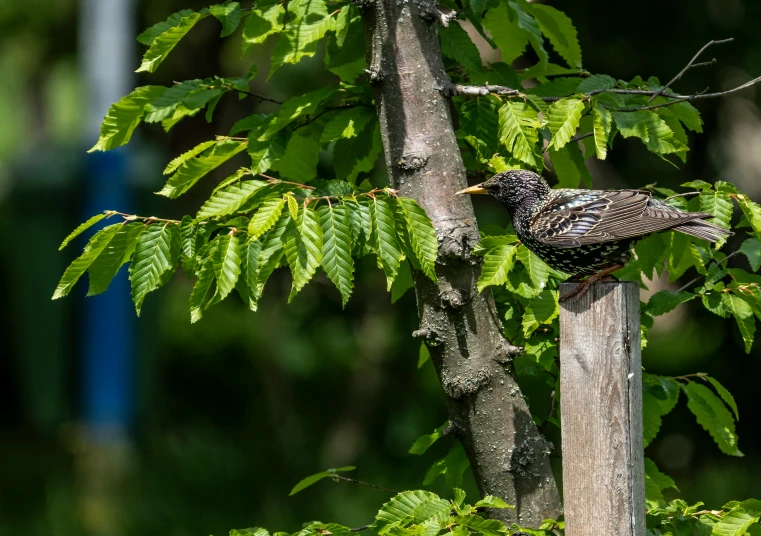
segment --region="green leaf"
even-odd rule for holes
[[[705,386],[696,382],[691,382],[681,386],[688,399],[688,407],[696,417],[698,422],[713,438],[721,450],[726,454],[737,456],[743,456],[737,447],[738,439],[736,434],[734,420],[724,404],[713,392]]]
[[[557,291],[548,290],[544,290],[535,297],[531,299],[525,309],[522,324],[524,337],[528,338],[540,325],[549,324],[558,316],[560,311],[559,307]]]
[[[714,215],[712,222],[713,223],[727,229],[729,228],[733,210],[733,206],[732,201],[728,193],[713,191],[703,191],[699,196],[700,202],[700,211],[709,213]]]
[[[742,244],[739,251],[746,256],[753,271],[756,272],[761,268],[761,242],[756,238],[747,238]]]
[[[414,284],[410,262],[404,261],[401,262],[397,275],[391,287],[391,303],[394,304],[405,295],[408,290],[414,288]]]
[[[412,518],[414,510],[419,506],[424,503],[436,501],[440,499],[436,494],[422,490],[416,490],[414,491],[406,491],[398,494],[388,502],[383,505],[377,514],[373,526],[376,531],[381,535],[388,533],[391,528],[397,526],[408,518]]]
[[[482,71],[483,67],[481,57],[478,49],[467,33],[458,22],[452,21],[448,27],[439,26],[438,31],[439,37],[441,41],[441,51],[444,56],[453,60],[467,71],[472,73]]]
[[[696,294],[684,291],[680,292],[673,292],[664,290],[658,292],[652,296],[648,302],[646,310],[651,316],[659,316],[667,313],[671,311],[681,304],[691,300],[696,297]]]
[[[594,139],[597,158],[601,160],[605,159],[607,155],[607,141],[610,135],[612,124],[612,117],[609,111],[603,106],[599,104],[595,104],[594,111]]]
[[[185,9],[170,15],[165,21],[155,24],[140,34],[137,38],[138,42],[146,46],[151,45],[154,39],[165,32],[169,29],[177,26],[181,23],[182,19],[194,13],[194,11],[189,9]]]
[[[278,197],[270,199],[264,201],[256,213],[254,214],[249,223],[248,232],[250,238],[257,239],[271,228],[279,219],[282,213],[286,201],[284,197]],[[293,196],[289,196],[291,199]]]
[[[652,460],[645,458],[645,481],[646,497],[648,501],[664,501],[662,490],[672,488],[677,490],[676,484],[671,478],[660,471]]]
[[[222,25],[222,31],[219,37],[226,37],[230,35],[236,30],[240,23],[242,14],[239,2],[231,2],[226,4],[219,4],[208,7],[210,12]]]
[[[325,478],[330,478],[339,472],[343,472],[352,471],[356,469],[354,466],[344,466],[346,467],[333,468],[307,477],[298,482],[292,489],[289,494],[289,497],[303,490],[321,480]]]
[[[417,366],[418,369],[422,368],[430,359],[430,353],[424,341],[420,346],[419,350],[419,354]]]
[[[240,529],[235,529],[230,531],[229,536],[270,536],[269,532],[265,529],[256,527],[258,528]],[[278,532],[274,534],[277,536]],[[278,534],[283,534],[282,532]]]
[[[548,65],[548,55],[543,46],[543,41],[542,32],[536,19],[524,10],[518,2],[511,1],[507,4],[515,15],[518,25],[524,32],[532,47],[539,58],[539,70],[546,73]]]
[[[484,264],[478,280],[478,287],[479,293],[489,286],[506,284],[508,273],[513,264],[514,258],[517,252],[517,247],[513,244],[505,244],[489,250],[484,256]]]
[[[244,54],[252,45],[264,43],[269,36],[280,32],[282,27],[285,14],[285,10],[282,3],[278,2],[277,2],[252,10],[246,21],[243,31],[243,52]]]
[[[300,182],[307,182],[317,176],[317,167],[320,148],[319,141],[307,131],[302,128],[290,137],[283,157],[277,162],[272,164],[272,169],[276,170],[285,178]]]
[[[613,88],[616,83],[615,79],[608,75],[602,74],[594,75],[585,78],[578,86],[575,92],[586,94],[596,90]]]
[[[161,223],[149,224],[144,231],[138,237],[133,260],[130,266],[130,279],[132,286],[132,295],[138,316],[139,316],[144,298],[148,293],[157,289],[164,282],[163,275],[173,270],[179,257],[181,239],[179,225]]]
[[[164,175],[169,175],[173,173],[182,165],[192,158],[202,153],[207,149],[218,142],[215,140],[209,140],[198,145],[189,151],[188,151],[173,159],[167,166],[163,172]]]
[[[449,422],[446,422],[435,429],[433,433],[421,436],[415,441],[409,450],[409,454],[418,455],[422,455],[437,441],[444,436],[444,431],[449,428]],[[425,347],[424,343],[421,347],[421,351]]]
[[[275,117],[264,132],[259,136],[258,141],[266,141],[270,139],[278,132],[292,123],[292,122],[301,117],[314,115],[321,103],[335,92],[337,88],[331,87],[325,87],[320,89],[301,95],[292,98],[283,103]]]
[[[179,83],[167,88],[160,96],[146,105],[144,111],[145,115],[143,120],[148,123],[153,123],[160,122],[172,115],[186,96],[199,88],[202,80],[190,80]]]
[[[741,210],[758,238],[761,238],[761,205],[758,204],[750,200],[745,194],[737,196]]]
[[[263,187],[267,186],[267,182],[252,180],[237,183],[216,191],[204,204],[199,211],[196,218],[201,219],[232,214],[236,212]]]
[[[364,128],[375,115],[370,107],[356,107],[338,111],[331,118],[325,125],[320,136],[320,144],[326,144],[340,138],[349,138],[356,137]]]
[[[533,167],[537,167],[537,161],[534,152],[534,148],[538,140],[538,133],[537,129],[539,125],[537,112],[525,103],[508,101],[499,108],[500,140],[513,157]]]
[[[511,19],[507,4],[500,3],[495,7],[486,12],[483,19],[483,25],[489,32],[492,38],[499,48],[502,54],[502,61],[509,65],[522,55],[528,43],[528,39],[524,33],[518,26],[517,22]]]
[[[241,253],[239,241],[237,235],[220,235],[218,241],[218,245],[211,256],[211,261],[216,283],[217,291],[214,297],[206,307],[213,305],[226,298],[235,287],[236,283],[241,272]]]
[[[52,297],[53,300],[66,296],[80,278],[88,269],[91,265],[108,246],[111,241],[121,228],[121,224],[114,224],[101,230],[93,236],[85,247],[82,255],[73,261],[65,271]]]
[[[80,225],[65,238],[59,247],[59,251],[66,247],[69,243],[85,231],[102,220],[112,215],[112,213],[105,212],[103,213],[94,215]]]
[[[467,528],[485,536],[505,536],[506,532],[506,528],[503,522],[493,519],[488,520],[476,515],[472,515],[470,516],[459,516],[455,517],[455,522],[459,523],[461,526]]]
[[[721,517],[712,528],[711,536],[743,536],[747,534],[752,525],[758,523],[761,516],[761,501],[750,499],[739,503]]]
[[[739,414],[737,405],[734,398],[730,392],[714,378],[709,376],[704,377],[714,388],[722,399],[733,411],[736,419],[739,420]]]
[[[205,306],[207,296],[214,280],[214,271],[212,265],[211,259],[207,259],[202,265],[192,291],[189,302],[190,306],[191,323],[195,323],[202,318],[202,312]]]
[[[141,223],[128,223],[120,228],[99,255],[88,268],[89,282],[88,296],[99,294],[106,290],[122,265],[129,261],[135,249],[138,236],[145,229],[145,225]]]
[[[354,262],[351,253],[352,246],[349,208],[345,205],[334,205],[320,206],[317,211],[320,218],[323,238],[322,249],[322,266],[327,276],[337,286],[342,298],[342,306],[345,306],[351,296],[353,285]]]
[[[668,126],[665,121],[656,114],[648,110],[641,110],[633,112],[612,112],[611,114],[614,119],[619,130],[624,138],[637,137],[641,139],[650,151],[659,154],[683,153],[688,149],[674,137],[674,133]]]
[[[325,3],[321,0],[293,0],[288,6],[289,14],[296,16],[295,21],[289,22],[279,39],[272,53],[271,59],[270,76],[281,66],[286,63],[298,63],[303,57],[312,57],[316,53],[320,40],[324,37],[326,32],[333,30],[335,19],[329,15]]]
[[[170,27],[152,40],[149,48],[143,57],[141,65],[136,72],[154,72],[176,45],[187,33],[204,15],[197,13],[192,13],[179,19],[176,25]]]
[[[577,32],[570,18],[562,12],[555,8],[547,5],[531,3],[527,6],[539,25],[543,34],[547,36],[553,47],[563,59],[567,62],[570,67],[580,69],[582,64],[581,48],[578,41]]]
[[[92,152],[98,150],[103,151],[110,150],[128,143],[135,129],[141,121],[146,105],[162,95],[166,88],[159,86],[144,86],[138,88],[111,106],[102,123],[101,127],[100,136],[95,146],[87,152]]]
[[[585,107],[585,103],[582,99],[566,98],[551,104],[549,108],[548,119],[548,125],[553,137],[550,145],[558,149],[562,148],[575,134]]]
[[[678,400],[680,390],[678,382],[670,377],[643,374],[643,436],[645,448],[655,438],[662,424],[662,417],[672,411]]]
[[[734,316],[740,330],[745,346],[746,353],[750,353],[754,338],[755,332],[755,319],[750,305],[740,297],[729,293],[725,293],[722,298],[725,308]]]
[[[256,264],[257,269],[255,286],[249,283],[250,294],[254,302],[258,301],[262,295],[264,285],[274,270],[278,267],[285,252],[283,236],[286,232],[292,220],[284,213],[272,229],[262,236],[260,240],[262,244]],[[251,262],[247,263],[250,267]]]
[[[668,107],[669,111],[675,115],[689,130],[700,133],[703,131],[702,126],[702,120],[699,112],[693,105],[688,102],[677,102]]]
[[[373,119],[358,137],[337,140],[333,150],[336,178],[345,180],[351,183],[355,183],[359,173],[372,171],[382,150],[379,122]],[[337,160],[334,155],[341,155]]]
[[[170,176],[162,190],[157,193],[170,198],[178,197],[187,191],[199,180],[208,173],[220,166],[247,148],[247,142],[225,139],[214,144],[214,146],[197,156],[189,158],[177,168],[176,172]]]
[[[496,508],[500,509],[509,508],[514,509],[514,506],[510,505],[500,498],[492,495],[487,495],[482,499],[476,502],[473,506],[476,508]]]
[[[437,278],[435,268],[435,264],[437,256],[438,246],[437,238],[431,222],[424,210],[412,199],[400,197],[397,199],[398,205],[402,210],[409,234],[410,243],[422,270],[432,281],[436,282]]]
[[[348,31],[343,45],[340,45],[340,33],[334,38],[328,38],[324,62],[327,70],[339,77],[344,83],[351,84],[365,71],[366,66],[364,33],[361,20],[358,16],[348,27]]]
[[[568,144],[558,151],[553,147],[548,150],[553,169],[558,177],[558,188],[579,188],[582,183],[587,187],[591,187],[592,177],[584,162],[584,157],[580,149],[577,144]]]
[[[460,134],[475,150],[478,157],[484,160],[489,160],[498,151],[499,137],[499,116],[498,112],[500,101],[495,97],[490,95],[470,100],[464,102],[459,111],[460,127]]]
[[[288,228],[284,237],[285,254],[293,276],[293,286],[288,301],[290,302],[303,287],[314,275],[322,259],[323,234],[318,215],[312,207],[299,207],[298,219],[290,221]]]
[[[387,290],[390,290],[399,268],[403,255],[396,237],[394,214],[388,199],[384,196],[376,196],[371,200],[372,242],[372,247],[377,255],[379,269],[383,269],[387,279]]]
[[[533,285],[537,289],[543,289],[547,282],[549,275],[549,267],[539,257],[526,247],[520,247],[517,253],[517,259],[524,265]]]

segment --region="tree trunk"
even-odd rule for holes
[[[467,186],[465,170],[456,141],[450,115],[448,96],[451,83],[445,73],[438,40],[436,4],[418,0],[360,0],[366,29],[368,69],[380,122],[387,168],[392,186],[402,195],[416,200],[431,218],[440,244],[437,263],[438,285],[416,273],[415,284],[421,328],[413,334],[425,339],[447,398],[451,422],[466,451],[481,493],[499,496],[517,509],[492,511],[492,517],[535,527],[546,517],[556,518],[561,512],[559,496],[548,459],[549,445],[537,430],[514,378],[510,373],[512,357],[520,351],[504,338],[493,298],[488,290],[479,295],[476,287],[481,261],[469,254],[479,237],[470,196],[454,196],[455,192]]]

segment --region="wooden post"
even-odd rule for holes
[[[563,487],[566,536],[644,536],[646,532],[645,521],[645,492],[642,415],[642,391],[639,288],[635,282],[595,283],[586,293],[577,299],[561,302],[560,323],[560,393],[561,402]],[[561,287],[561,295],[577,283],[564,283]]]

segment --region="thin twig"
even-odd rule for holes
[[[353,528],[350,529],[350,532],[358,532],[363,531],[368,529],[373,525],[366,525],[362,526]]]
[[[711,40],[700,49],[693,57],[686,66],[665,85],[649,98],[648,102],[651,102],[660,95],[668,88],[677,81],[691,68],[713,64],[716,62],[715,58],[709,62],[695,63],[699,56],[709,47],[716,44],[723,44],[731,42],[735,39],[731,38],[721,40]]]
[[[181,221],[169,219],[160,218],[152,216],[148,217],[125,213],[112,210],[106,210],[105,213],[109,215],[118,215],[122,217],[127,221],[143,221],[147,223],[156,222],[163,222],[176,224],[180,224]]]
[[[400,492],[374,484],[373,484],[347,477],[337,474],[333,474],[331,477],[335,480],[340,480],[377,489],[388,492],[393,494],[397,494]]]
[[[213,85],[198,86],[202,89],[222,89],[233,90],[240,93],[258,98],[261,100],[271,102],[277,104],[283,104],[283,102],[252,92],[236,88],[229,84],[222,84],[220,88]],[[173,81],[174,84],[177,85],[184,83],[179,81]]]
[[[695,195],[699,195],[703,192],[699,191],[696,191],[692,192],[688,192],[676,194],[670,196],[665,198],[664,201],[667,201],[674,198],[681,197],[686,197]]]
[[[580,134],[571,138],[568,143],[574,142],[594,135],[594,134],[595,133],[592,131],[582,134]]]
[[[678,289],[677,293],[684,291],[688,288],[702,279],[706,276],[701,274],[696,277]],[[728,255],[721,261],[716,264],[720,265],[726,263],[729,259],[739,254],[741,252],[738,250]]]

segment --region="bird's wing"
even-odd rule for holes
[[[710,213],[691,213],[682,211],[652,197],[649,192],[637,190],[593,191],[570,190],[561,191],[557,192],[533,218],[530,224],[531,231],[538,240],[554,247],[567,248],[637,237],[668,229],[689,221],[711,217]]]

